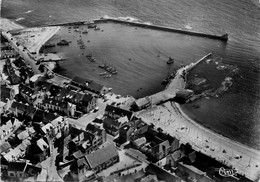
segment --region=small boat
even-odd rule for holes
[[[93,56],[92,58],[88,58],[90,62],[95,62],[95,58]]]
[[[113,75],[110,74],[109,75],[105,75],[104,78],[109,78]]]
[[[94,24],[90,24],[89,23],[88,28],[95,28],[98,27]]]
[[[55,44],[47,43],[49,44],[45,44],[44,47],[44,48],[55,47]]]
[[[109,73],[113,74],[117,74],[118,73],[117,70],[114,70]]]
[[[107,74],[107,72],[103,72],[98,74],[101,76]]]
[[[174,58],[173,60],[170,56],[169,59],[167,62],[167,64],[171,64],[174,63]]]
[[[99,65],[99,67],[106,70],[108,67],[109,66],[105,63],[101,64],[103,65]]]
[[[93,57],[92,54],[87,54],[86,57],[88,58],[92,58]]]
[[[105,66],[105,64],[101,65],[99,65],[100,68],[104,68]]]
[[[94,62],[95,62],[95,58],[91,55],[93,54],[89,54],[85,56],[87,57],[89,61]]]
[[[63,39],[62,41],[61,39],[61,41],[56,44],[60,46],[66,45],[69,45],[69,42],[68,41]]]
[[[85,49],[85,45],[81,45],[80,48],[81,49]]]
[[[112,74],[117,74],[118,73],[115,67],[109,67],[109,70],[106,70]]]
[[[87,34],[88,32],[88,30],[86,30],[82,31],[83,34]]]
[[[95,27],[94,30],[96,30],[96,31],[101,29],[99,27]]]

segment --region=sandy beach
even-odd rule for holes
[[[54,26],[52,27],[41,27],[31,28],[25,29],[20,31],[20,34],[13,36],[14,40],[22,45],[27,48],[28,51],[32,53],[33,52],[34,52],[38,55],[39,51],[43,44],[44,44],[54,35],[59,31],[60,27],[58,26]]]
[[[181,143],[190,143],[194,149],[214,158],[226,165],[231,167],[233,166],[239,173],[247,176],[248,178],[253,180],[258,179],[260,172],[260,151],[254,149],[229,139],[197,123],[187,116],[182,110],[179,104],[174,102],[169,101],[159,106],[154,106],[150,109],[144,110],[137,114],[144,119],[147,123],[153,123],[158,129],[158,127],[162,128],[165,132],[170,134],[180,139]],[[192,64],[178,70],[175,78],[171,82],[165,90],[160,93],[166,95],[167,92],[172,93],[185,88],[185,83],[184,79],[181,75],[183,71],[191,68],[197,64]]]
[[[1,16],[0,20],[1,22],[0,27],[2,31],[6,31],[19,29],[23,29],[24,27],[20,25],[15,23],[12,21],[8,19],[2,18]]]

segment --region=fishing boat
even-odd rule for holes
[[[84,34],[87,34],[88,33],[88,29],[81,32]]]
[[[81,45],[80,48],[81,49],[85,49],[85,45]]]
[[[105,70],[109,67],[108,66],[105,61],[102,65],[99,65],[99,67]]]
[[[109,72],[112,74],[117,74],[118,73],[115,67],[110,67]]]
[[[89,23],[88,28],[95,28],[98,27],[94,24],[90,24]]]
[[[93,57],[92,54],[87,54],[86,57],[88,58],[92,58]]]
[[[60,46],[66,45],[69,45],[69,42],[66,40],[65,39],[61,40],[61,41],[56,44]]]
[[[110,74],[109,75],[105,75],[104,78],[109,78],[113,75]]]
[[[173,60],[170,56],[169,59],[167,62],[167,64],[171,64],[174,63],[174,58]]]
[[[89,58],[88,58],[90,62],[95,62],[95,58],[93,57]]]
[[[96,31],[101,29],[99,27],[95,27],[94,30],[96,30]]]
[[[98,74],[101,76],[107,74],[107,72],[103,72]]]
[[[46,45],[45,43],[44,48],[55,47],[55,44],[49,43],[47,44]]]
[[[105,64],[103,64],[98,66],[101,68],[104,68],[105,66]]]

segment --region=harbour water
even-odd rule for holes
[[[217,97],[202,98],[182,106],[186,113],[198,122],[226,136],[252,147],[260,149],[260,27],[260,8],[251,1],[246,0],[214,1],[197,0],[185,1],[178,0],[174,1],[168,0],[145,0],[136,2],[132,0],[118,0],[108,1],[104,0],[92,1],[79,0],[71,1],[58,0],[54,1],[44,0],[29,0],[25,1],[3,0],[1,12],[1,16],[15,21],[25,26],[35,26],[45,24],[99,18],[103,16],[120,17],[126,17],[131,20],[149,22],[155,24],[215,34],[229,33],[229,41],[225,43],[215,40],[187,36],[175,34],[161,33],[147,30],[142,37],[142,30],[132,28],[128,29],[120,27],[125,31],[113,32],[113,26],[103,27],[105,37],[100,32],[96,34],[97,39],[90,42],[91,47],[98,60],[113,62],[120,73],[114,77],[106,80],[97,76],[96,68],[98,63],[92,64],[84,62],[80,57],[61,63],[61,73],[66,76],[75,75],[89,75],[93,78],[97,77],[103,83],[114,88],[115,92],[126,95],[132,95],[136,97],[140,97],[151,94],[163,89],[161,82],[167,75],[169,71],[166,63],[167,57],[171,56],[177,60],[176,64],[187,64],[195,61],[209,52],[213,52],[216,57],[222,58],[222,63],[238,67],[238,76],[232,77],[232,84],[228,90]],[[198,67],[189,75],[204,73],[204,77],[213,80],[220,77],[221,71],[213,68],[209,70],[203,67]],[[210,86],[219,85],[218,80]],[[160,59],[156,56],[162,51]],[[141,91],[137,92],[139,87],[143,87]],[[132,63],[128,58],[133,59]]]

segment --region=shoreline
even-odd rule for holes
[[[142,110],[137,115],[141,116],[144,121],[150,124],[154,124],[156,128],[161,128],[165,132],[171,135],[176,137],[183,143],[189,143],[195,150],[203,153],[232,168],[235,168],[240,174],[244,174],[250,179],[254,180],[258,178],[258,174],[260,171],[258,168],[260,159],[260,151],[256,149],[234,140],[227,137],[223,135],[218,133],[212,129],[206,127],[192,119],[183,111],[179,104],[174,102],[169,101],[159,105],[154,105],[150,109]],[[183,73],[197,65],[201,61],[203,61],[206,56],[203,57],[203,58],[195,63],[192,63],[184,67],[177,70],[176,76],[173,78],[164,92],[162,90],[161,95],[165,94],[169,94],[185,88],[185,79]],[[239,159],[236,157],[241,156]]]
[[[22,29],[27,28],[23,26],[17,23],[16,23],[13,21],[12,20],[0,17],[0,21],[1,21],[0,27],[1,31],[5,31],[6,32],[12,30]]]
[[[170,82],[168,86],[165,90],[169,90],[172,91],[172,89],[168,87],[172,86],[170,85],[173,84],[172,88],[173,87],[176,88],[176,83],[177,82],[173,83],[171,82],[175,80],[179,80],[179,82],[183,82],[182,84],[178,84],[179,87],[184,87],[177,89],[178,90],[183,89],[185,89],[186,85],[186,78],[188,71],[192,69],[198,64],[208,58],[212,56],[212,52],[208,54],[199,60],[196,63],[192,63],[186,66],[188,68],[181,68],[178,70],[177,71],[175,78],[173,78]],[[187,120],[193,124],[209,133],[211,133],[217,135],[218,137],[222,137],[235,143],[239,145],[243,145],[244,148],[250,148],[258,152],[260,156],[260,151],[259,149],[256,149],[243,143],[236,141],[225,136],[220,133],[197,122],[186,114],[181,107],[181,105],[175,102],[176,107],[177,107],[180,112]],[[186,72],[185,79],[181,77],[182,73],[180,72]],[[174,92],[175,91],[177,90],[175,88]]]
[[[236,150],[236,153],[241,153],[242,150],[243,152],[243,156],[249,153],[252,154],[249,159],[256,157],[260,159],[259,151],[253,148],[239,142],[237,142],[217,133],[213,130],[206,127],[198,123],[185,114],[178,104],[174,104],[176,107],[179,113],[177,113],[176,110],[171,111],[176,113],[173,114],[179,115],[180,113],[179,119],[181,120],[178,122],[183,123],[188,122],[195,127],[195,129],[203,132],[214,137],[213,139],[221,145],[221,141],[223,142],[224,140],[225,145],[229,144],[228,145],[231,150]],[[182,78],[182,71],[187,69],[191,69],[198,64],[198,62],[203,60],[203,58],[196,63],[192,63],[185,68],[180,68],[177,72],[176,77],[170,82],[168,87],[165,90],[170,94],[172,94],[172,92],[176,92],[179,89],[183,89],[183,87],[185,88],[186,83],[184,78]],[[49,36],[46,35],[42,41],[40,41],[36,50],[40,50],[40,49],[44,43],[48,41],[55,33],[51,36],[48,34]],[[198,146],[204,146],[200,143],[197,143]],[[158,122],[157,121],[156,125],[161,124],[162,126],[162,123]],[[233,151],[231,155],[232,157],[234,157]],[[36,52],[37,55],[40,52]],[[256,153],[256,156],[252,155]],[[185,120],[187,121],[183,121],[183,119]],[[39,44],[42,43],[42,45]],[[35,64],[34,61],[33,64]],[[174,88],[174,90],[171,89]],[[14,45],[15,47],[15,42]],[[202,138],[203,140],[203,135]]]

